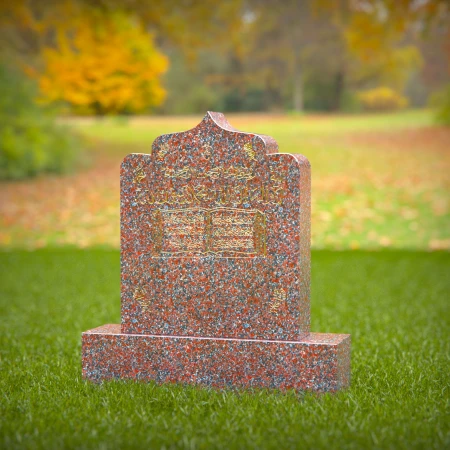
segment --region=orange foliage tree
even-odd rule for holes
[[[157,49],[154,44],[156,35],[158,44],[168,49],[177,49],[190,63],[194,63],[199,50],[223,42],[233,28],[241,22],[242,0],[232,0],[212,6],[207,2],[170,0],[159,1],[149,0],[14,0],[14,2],[0,2],[0,59],[4,48],[9,49],[5,58],[26,69],[26,73],[39,81],[44,101],[63,101],[71,105],[74,112],[86,114],[101,114],[123,112],[138,112],[161,104],[166,94],[160,80],[168,65],[168,61]]]
[[[168,67],[168,59],[155,46],[152,35],[145,31],[142,26],[129,15],[121,12],[110,12],[107,16],[95,10],[65,8],[63,17],[60,12],[57,21],[50,20],[36,25],[35,29],[44,34],[53,29],[54,37],[53,45],[42,47],[40,67],[28,67],[28,73],[37,78],[44,102],[67,102],[77,114],[109,114],[140,112],[161,104],[166,94],[161,82],[161,77]]]

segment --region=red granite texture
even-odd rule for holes
[[[217,338],[219,339],[189,337],[122,334],[120,325],[107,325],[83,333],[82,339],[83,345],[83,377],[94,382],[111,379],[134,379],[142,381],[153,380],[158,383],[186,383],[221,388],[240,388],[259,387],[316,391],[321,392],[338,390],[349,386],[350,360],[350,335],[341,335],[310,333],[308,337],[300,341],[281,341]]]
[[[124,159],[121,172],[121,325],[107,325],[82,334],[83,376],[92,381],[121,378],[198,384],[217,387],[270,387],[301,390],[332,391],[348,386],[350,382],[350,336],[310,333],[310,165],[304,156],[279,153],[277,143],[271,137],[236,131],[220,113],[208,113],[198,126],[189,131],[160,136],[154,141],[152,154],[131,154]]]
[[[125,157],[121,172],[121,204],[122,332],[129,333],[270,339],[298,339],[309,332],[310,212],[310,165],[305,157],[277,153],[277,144],[272,138],[234,130],[220,113],[208,113],[198,126],[189,131],[160,136],[154,141],[152,155],[134,154]],[[233,214],[238,221],[245,217],[262,220],[263,242],[253,254],[238,245],[249,242],[245,236],[239,237],[236,233],[255,233],[253,225],[214,225],[217,221],[230,219]],[[196,246],[203,237],[202,218],[207,212],[212,218],[212,250],[189,251],[189,244]],[[175,226],[172,218],[196,222]]]

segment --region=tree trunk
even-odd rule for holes
[[[332,108],[333,111],[337,111],[341,109],[342,103],[342,98],[344,91],[344,75],[343,71],[339,71],[335,76],[334,85],[334,90],[331,108]]]
[[[294,111],[298,112],[302,112],[304,108],[303,87],[303,79],[302,64],[300,60],[300,50],[296,48],[295,55],[293,75],[293,103]]]

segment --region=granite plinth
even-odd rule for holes
[[[113,379],[132,379],[144,381],[153,380],[158,383],[186,383],[221,388],[233,387],[244,388],[248,387],[305,390],[323,392],[334,391],[350,386],[350,334],[333,334],[311,333],[300,340],[268,340],[177,336],[121,333],[121,325],[105,325],[85,332],[82,336],[82,355],[83,377],[94,382]]]

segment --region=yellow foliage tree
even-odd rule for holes
[[[61,101],[69,103],[75,112],[81,114],[109,114],[139,112],[161,104],[167,94],[161,84],[161,76],[168,68],[168,59],[155,47],[152,35],[145,31],[142,26],[129,15],[119,12],[111,12],[106,16],[94,10],[79,9],[71,11],[70,8],[65,10],[67,20],[61,20],[57,23],[47,22],[43,28],[53,27],[55,34],[54,45],[42,48],[42,71],[29,68],[29,72],[37,77],[42,95],[44,100],[50,102]]]
[[[364,91],[358,93],[358,97],[364,110],[371,111],[391,111],[404,108],[409,104],[407,98],[390,88],[385,86],[380,87]]]
[[[402,90],[412,69],[420,66],[422,61],[419,49],[413,44],[408,45],[403,43],[406,24],[398,19],[386,6],[383,10],[385,17],[376,10],[357,10],[351,16],[344,33],[349,54],[353,59],[353,76],[356,81],[378,79],[382,84],[386,84],[397,90]],[[383,6],[383,2],[376,5]]]

